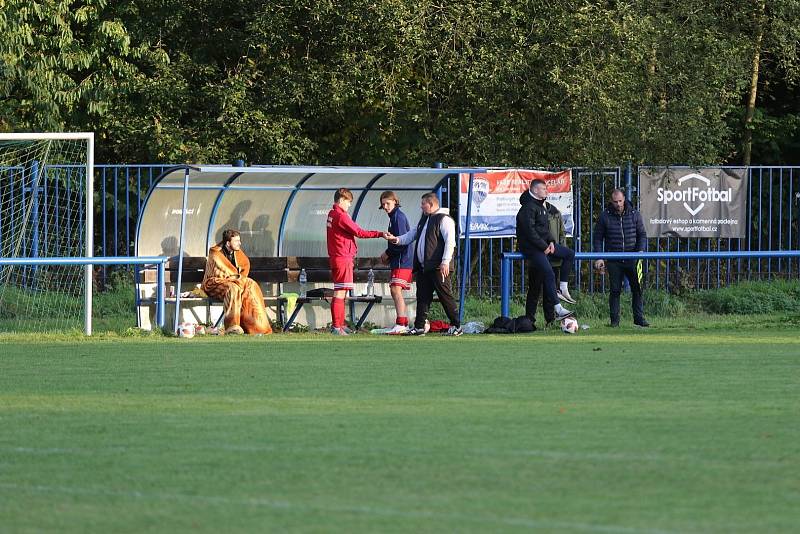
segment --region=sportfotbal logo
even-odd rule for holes
[[[699,174],[693,173],[680,178],[677,183],[679,187],[691,180],[696,180],[704,183],[706,187],[689,186],[683,189],[672,190],[661,187],[657,188],[657,201],[665,205],[671,202],[681,202],[687,211],[693,216],[697,215],[705,206],[705,202],[724,202],[729,203],[732,199],[732,188],[721,190],[711,186],[711,180]]]
[[[746,226],[744,217],[747,186],[747,170],[743,168],[684,168],[642,167],[639,172],[640,184],[640,209],[643,216],[648,237],[670,236],[675,237],[709,237],[742,238]]]

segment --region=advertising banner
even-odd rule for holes
[[[516,236],[516,215],[520,207],[519,197],[523,192],[527,192],[533,179],[542,179],[548,184],[548,201],[558,208],[564,218],[567,235],[571,236],[574,227],[573,216],[573,198],[571,170],[557,172],[517,169],[494,169],[486,172],[473,174],[472,209],[470,228],[470,237],[494,238]],[[459,210],[460,220],[460,238],[465,236],[470,174],[460,174]]]
[[[746,231],[747,172],[745,168],[704,168],[700,169],[655,167],[640,169],[640,207],[648,237],[672,236],[682,237],[744,238]]]

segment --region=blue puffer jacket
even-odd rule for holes
[[[626,200],[624,212],[620,215],[610,202],[598,218],[594,229],[593,240],[593,252],[634,252],[645,251],[647,246],[647,238],[641,214],[633,206],[630,202]]]

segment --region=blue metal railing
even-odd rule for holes
[[[800,257],[800,250],[786,250],[782,251],[747,251],[725,252],[644,252],[636,253],[604,252],[576,253],[575,257],[576,261],[590,261],[599,259],[610,260],[618,260],[631,259],[635,260],[660,259],[664,258],[678,260],[703,259],[748,258],[759,258],[763,257],[776,258],[785,258]],[[525,256],[518,252],[506,252],[502,254],[501,267],[501,315],[508,316],[510,308],[510,298],[512,282],[512,262],[518,260],[524,260]]]

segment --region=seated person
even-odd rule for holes
[[[223,232],[222,241],[209,250],[202,288],[210,297],[223,301],[224,309],[224,322],[225,332],[229,334],[272,334],[271,324],[267,317],[262,293],[258,283],[248,277],[251,262],[241,249],[240,231],[228,229]]]

